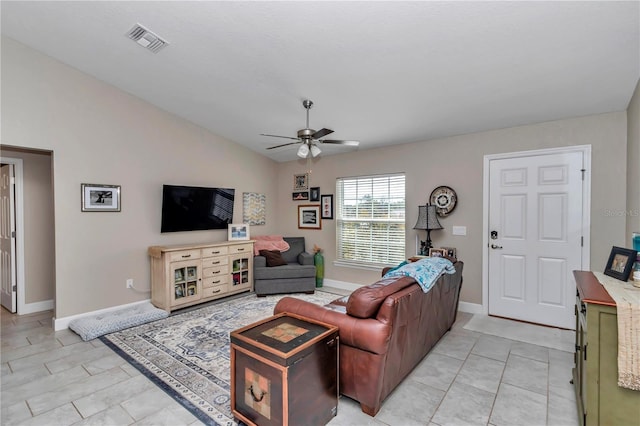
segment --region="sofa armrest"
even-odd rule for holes
[[[257,255],[259,256],[254,256],[254,264],[253,262],[254,267],[266,267],[266,257]]]
[[[377,354],[385,354],[387,351],[392,330],[390,325],[382,323],[374,318],[362,319],[356,318],[343,313],[328,309],[315,304],[291,297],[284,297],[277,304],[274,309],[274,314],[285,312],[297,314],[312,319],[339,327],[339,333],[341,344],[344,344]]]
[[[301,252],[298,256],[298,263],[302,265],[314,265],[314,260],[313,255],[307,252]]]

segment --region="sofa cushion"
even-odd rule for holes
[[[284,237],[284,239],[289,245],[289,250],[282,252],[283,257],[287,263],[298,263],[298,256],[300,253],[305,251],[305,237]]]
[[[414,279],[409,277],[392,277],[390,278],[382,279],[372,284],[356,289],[350,296],[347,303],[347,313],[352,316],[359,318],[370,318],[375,317],[381,305],[388,296],[404,288],[416,283]]]
[[[300,265],[296,263],[276,267],[254,268],[254,279],[257,280],[281,279],[288,278],[296,278],[315,277],[316,271],[314,265]]]
[[[262,256],[266,258],[266,267],[274,267],[278,266],[287,265],[287,263],[282,256],[279,250],[260,250],[259,253]]]

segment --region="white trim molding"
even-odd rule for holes
[[[25,315],[40,312],[46,311],[54,309],[54,299],[47,300],[38,302],[28,303],[24,304],[21,310],[18,314],[21,315]]]
[[[36,311],[28,312],[25,311],[26,304],[25,299],[25,263],[24,240],[24,193],[23,170],[23,160],[18,158],[0,157],[0,163],[10,164],[14,164],[15,182],[15,206],[16,228],[16,257],[15,261],[16,267],[16,277],[17,299],[16,313],[19,315],[35,312]]]
[[[324,278],[323,285],[328,287],[332,287],[345,290],[352,291],[353,291],[363,286],[363,285],[347,282],[329,279]]]

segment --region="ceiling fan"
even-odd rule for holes
[[[270,147],[266,149],[274,149],[290,145],[301,144],[298,150],[297,155],[301,158],[317,157],[322,152],[318,144],[333,144],[338,145],[353,146],[357,147],[360,141],[346,140],[319,139],[334,132],[332,129],[323,128],[317,131],[313,129],[309,128],[309,111],[313,105],[312,100],[303,100],[302,104],[306,111],[306,128],[297,131],[297,137],[293,137],[267,134],[260,134],[263,136],[274,137],[294,140],[297,141]]]

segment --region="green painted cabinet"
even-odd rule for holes
[[[618,336],[616,304],[594,275],[587,271],[574,271],[577,285],[576,310],[576,326],[575,365],[573,372],[573,382],[575,389],[581,426],[602,425],[622,426],[631,425],[640,425],[640,392],[622,388],[617,385],[617,354]]]

